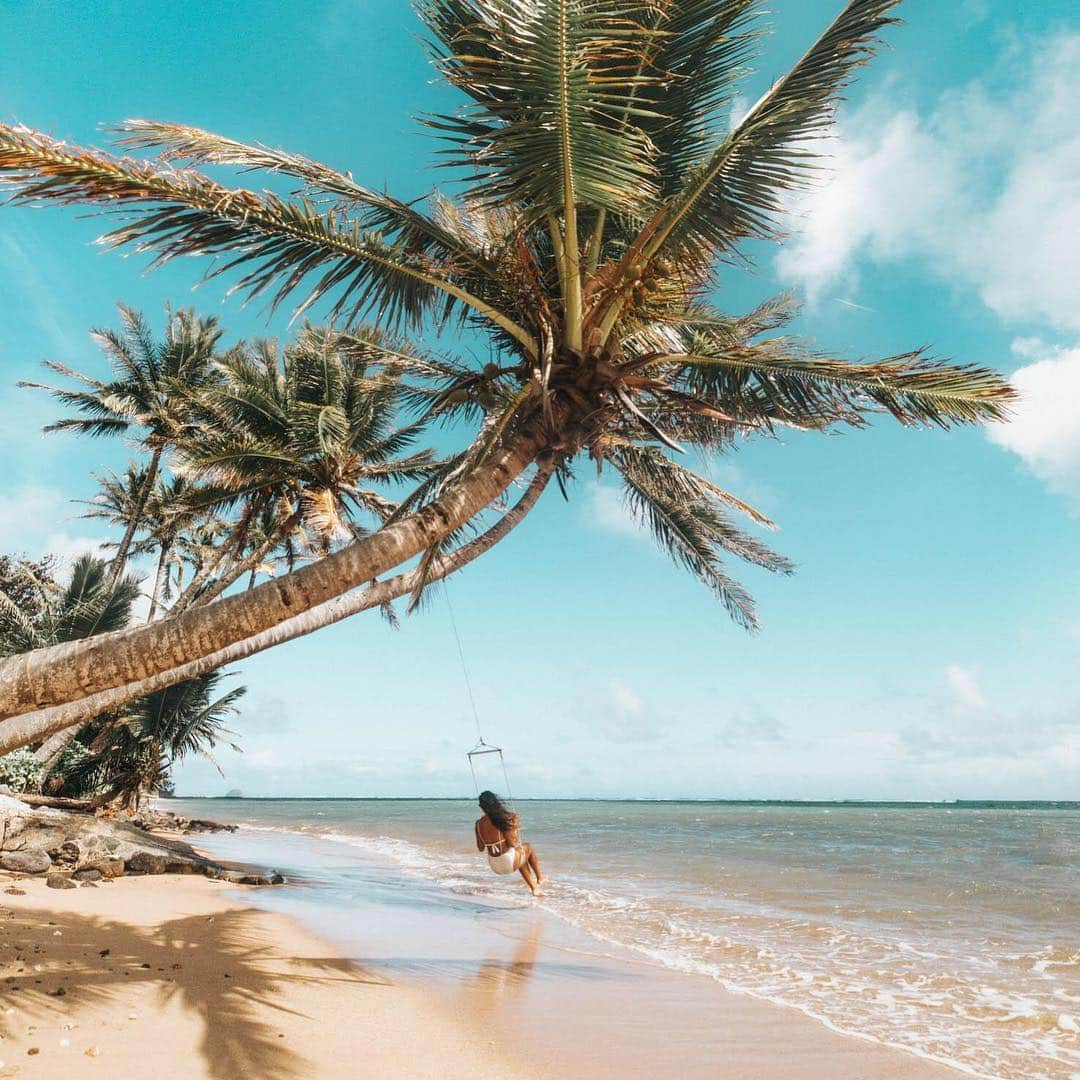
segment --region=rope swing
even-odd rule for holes
[[[486,743],[482,735],[478,711],[471,681],[448,589],[444,580],[443,589],[467,693],[477,733],[477,744],[466,754],[473,781],[476,797],[480,795],[480,786],[477,778],[474,759],[488,755],[496,754],[504,776],[506,798],[512,809],[516,811],[502,748]]]

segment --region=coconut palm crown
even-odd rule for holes
[[[18,202],[99,205],[122,219],[99,242],[153,255],[153,266],[180,256],[215,256],[208,276],[225,275],[240,292],[303,311],[319,303],[347,330],[363,317],[395,337],[461,322],[488,337],[491,362],[436,361],[421,348],[372,348],[386,370],[408,379],[426,413],[479,422],[476,436],[437,482],[429,481],[402,514],[441,497],[442,516],[403,518],[291,577],[298,594],[284,595],[285,577],[251,592],[251,604],[212,624],[216,644],[258,632],[349,589],[445,539],[533,461],[552,463],[561,482],[573,457],[583,453],[618,470],[631,505],[675,558],[714,591],[739,623],[756,625],[752,599],[724,568],[724,552],[779,571],[790,565],[734,523],[732,511],[769,524],[741,501],[679,463],[677,455],[720,453],[749,435],[865,424],[878,412],[906,424],[946,426],[1003,419],[1013,392],[992,369],[937,362],[919,350],[864,363],[833,357],[781,330],[796,311],[792,297],[779,297],[748,313],[723,312],[713,302],[715,287],[748,240],[775,240],[789,193],[819,174],[814,141],[828,131],[838,102],[856,70],[870,58],[899,0],[851,0],[799,61],[732,125],[731,107],[763,33],[759,0],[421,0],[418,7],[433,64],[463,99],[457,112],[428,117],[456,192],[404,201],[308,157],[172,123],[129,119],[116,129],[125,152],[155,150],[157,158],[139,160],[66,144],[24,127],[0,126],[0,178]],[[292,195],[222,184],[197,171],[207,164],[285,176],[297,184]],[[42,685],[28,666],[11,708],[62,700],[67,691]],[[125,644],[128,668],[145,673],[155,637]],[[190,650],[205,649],[212,616],[191,625]]]

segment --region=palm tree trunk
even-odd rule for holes
[[[157,446],[153,451],[144,481],[135,506],[132,511],[128,521],[115,558],[110,566],[108,584],[113,585],[123,571],[134,534],[141,520],[149,496],[157,477],[163,447]]]
[[[50,775],[62,755],[87,720],[80,721],[49,736],[34,754],[37,759],[44,767],[42,778],[43,782]]]
[[[153,622],[160,601],[163,583],[167,567],[167,560],[171,548],[166,544],[161,547],[155,579],[147,621]]]
[[[538,425],[519,434],[492,461],[473,470],[426,507],[318,561],[244,592],[148,625],[24,653],[0,662],[0,720],[68,703],[167,672],[253,637],[375,578],[432,546],[486,507],[532,462],[545,440]]]
[[[253,574],[263,559],[299,522],[301,515],[299,511],[290,516],[277,530],[243,560],[235,564],[210,588],[206,592],[195,597],[191,602],[192,607],[204,606],[214,600],[245,573],[250,570]]]
[[[254,514],[253,508],[248,505],[241,519],[223,543],[217,553],[196,571],[187,587],[180,593],[172,609],[176,613],[184,612],[197,598],[198,591],[227,557],[232,550],[237,549],[242,542]]]
[[[81,701],[15,717],[0,724],[0,754],[73,725],[76,729],[89,719],[186,679],[197,677],[233,662],[340,621],[352,615],[406,595],[422,585],[443,579],[479,557],[504,538],[531,510],[550,480],[552,464],[540,465],[534,478],[517,503],[483,534],[446,556],[432,560],[425,580],[417,569],[339,597],[288,620],[271,629],[176,669],[156,675],[136,683],[103,692]]]

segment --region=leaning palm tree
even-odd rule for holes
[[[753,602],[725,567],[727,551],[779,570],[788,566],[733,522],[747,506],[671,457],[686,449],[713,455],[752,435],[865,424],[881,411],[906,424],[945,426],[1002,419],[1012,391],[993,370],[939,363],[918,351],[852,364],[780,332],[793,310],[783,298],[741,317],[714,306],[715,287],[748,240],[776,239],[787,194],[815,174],[814,139],[825,133],[851,74],[869,58],[897,0],[851,0],[801,59],[732,126],[731,105],[759,37],[757,0],[423,0],[420,6],[435,66],[464,99],[461,110],[429,121],[443,139],[459,196],[403,201],[305,157],[175,124],[136,120],[120,125],[127,148],[160,148],[158,160],[140,161],[73,147],[26,128],[0,127],[0,176],[18,201],[100,205],[127,216],[102,242],[155,254],[156,264],[183,255],[219,255],[211,274],[230,274],[240,290],[303,310],[323,302],[340,324],[366,315],[384,331],[406,333],[457,320],[486,337],[493,357],[486,365],[437,361],[417,349],[385,352],[385,366],[415,381],[418,402],[435,414],[477,422],[476,435],[443,473],[380,529],[309,565],[248,591],[110,640],[104,665],[77,649],[42,652],[1,670],[0,713],[32,728],[49,709],[194,665],[314,612],[420,553],[437,549],[534,465],[565,483],[571,462],[582,454],[617,470],[634,505],[668,549],[745,624],[754,625]],[[202,164],[266,170],[298,181],[293,197],[225,186],[195,171]]]
[[[45,390],[76,412],[47,426],[46,431],[72,431],[93,436],[122,434],[135,438],[150,454],[139,489],[134,492],[124,530],[111,567],[111,576],[116,580],[126,564],[132,540],[161,467],[163,457],[189,427],[191,398],[213,378],[213,361],[221,333],[215,318],[197,318],[191,310],[167,311],[164,339],[157,341],[142,313],[120,304],[121,330],[97,329],[91,333],[112,364],[112,378],[104,382],[55,361],[46,361],[46,367],[78,385],[78,389],[23,382],[19,385]]]

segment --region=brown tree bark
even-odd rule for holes
[[[249,638],[243,639],[178,667],[65,704],[12,717],[0,723],[0,754],[73,728],[75,730],[93,716],[122,707],[126,703],[188,678],[192,678],[281,643],[307,634],[369,608],[378,606],[411,592],[423,583],[420,573],[414,570],[323,603]],[[483,534],[448,555],[435,559],[429,567],[427,581],[437,581],[477,558],[508,534],[531,510],[550,479],[553,465],[545,462],[516,504]]]

